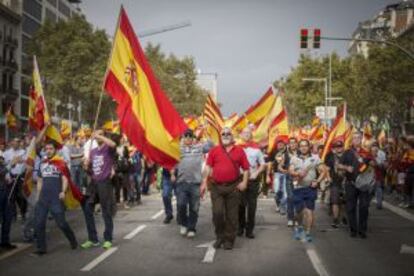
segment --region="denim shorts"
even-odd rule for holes
[[[294,207],[296,212],[299,212],[303,210],[303,208],[306,208],[310,210],[314,210],[315,208],[315,202],[317,198],[317,188],[306,187],[304,188],[293,189],[293,199]]]

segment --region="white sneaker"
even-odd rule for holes
[[[293,227],[294,226],[294,222],[292,220],[288,220],[287,226],[289,227]]]
[[[187,228],[183,226],[181,226],[180,229],[180,233],[183,237],[184,236],[187,234]]]
[[[280,212],[280,208],[278,207],[277,206],[275,210],[278,214]]]
[[[193,231],[189,231],[187,234],[187,238],[194,238],[195,236],[195,232]]]

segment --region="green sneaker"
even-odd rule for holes
[[[88,249],[93,247],[97,247],[101,244],[98,242],[95,243],[89,240],[87,241],[82,244],[81,243],[81,248],[86,249]]]
[[[110,249],[112,246],[112,242],[108,241],[106,241],[104,242],[102,247],[105,249]]]

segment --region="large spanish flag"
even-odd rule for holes
[[[33,58],[33,85],[31,88],[29,95],[29,113],[28,111],[29,119],[29,124],[34,130],[39,131],[43,129],[46,124],[50,122],[50,117],[47,109],[46,102],[44,96],[40,73],[35,55]],[[45,133],[46,139],[53,140],[58,144],[58,147],[62,146],[63,142],[61,135],[57,128],[50,124]]]
[[[260,98],[258,102],[253,105],[233,124],[232,128],[237,132],[241,132],[250,123],[254,124],[258,126],[265,116],[268,115],[274,105],[276,100],[276,96],[274,94],[271,86],[264,95]]]
[[[110,57],[104,84],[104,88],[108,93],[118,103],[117,112],[122,132],[126,134],[132,144],[149,159],[165,168],[172,168],[179,160],[180,155],[179,142],[180,137],[187,127],[183,120],[165,94],[155,76],[145,56],[141,46],[124,9],[121,7],[118,24],[114,38],[112,52]]]
[[[331,149],[332,145],[334,141],[340,140],[345,143],[347,132],[349,129],[345,116],[346,112],[346,107],[345,105],[339,113],[338,113],[333,125],[329,133],[322,155],[322,160],[324,160]]]

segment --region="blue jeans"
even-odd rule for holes
[[[136,191],[135,199],[138,201],[142,200],[141,199],[141,181],[142,181],[141,177],[141,173],[139,172],[137,173],[135,173],[131,174],[132,178],[135,185],[135,193]]]
[[[293,184],[292,179],[288,176],[287,175],[286,182],[287,201],[287,216],[288,220],[292,220],[293,221],[295,216],[294,214],[294,210],[293,191]]]
[[[14,211],[13,204],[10,204],[9,200],[8,200],[10,193],[10,188],[8,187],[4,187],[6,188],[0,190],[0,212],[2,216],[1,219],[1,244],[6,244],[10,243],[10,233],[12,221],[14,215]]]
[[[177,183],[176,189],[177,193],[177,211],[178,215],[177,216],[179,219],[178,223],[186,228],[190,231],[196,231],[196,226],[198,219],[198,215],[200,203],[200,183]]]
[[[274,177],[274,188],[276,205],[281,208],[280,209],[281,214],[282,213],[286,213],[287,207],[287,197],[286,182],[286,178],[287,178],[285,174],[275,172]]]
[[[83,169],[81,165],[71,166],[70,171],[72,180],[75,185],[76,185],[80,190],[82,186],[83,188]]]
[[[168,217],[172,217],[173,215],[172,199],[173,185],[170,179],[163,177],[162,182],[162,197],[165,211],[165,215]]]
[[[35,225],[37,248],[39,251],[46,252],[46,224],[49,211],[54,219],[57,225],[62,231],[72,246],[77,244],[77,242],[74,233],[67,222],[65,217],[65,213],[63,203],[59,200],[52,201],[48,202],[41,199],[40,198],[36,205],[35,210]]]

